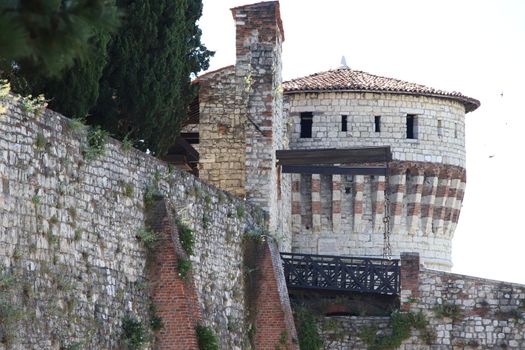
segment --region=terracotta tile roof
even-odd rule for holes
[[[338,69],[317,73],[304,77],[290,80],[283,83],[284,93],[289,94],[303,92],[342,91],[371,92],[383,92],[429,96],[452,99],[463,103],[467,112],[473,111],[480,106],[480,102],[473,98],[468,97],[458,92],[449,92],[432,88],[422,85],[391,78],[383,77],[347,68],[340,68]]]

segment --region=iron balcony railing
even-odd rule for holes
[[[312,289],[369,293],[386,294],[390,295],[399,294],[400,288],[400,276],[399,260],[390,259],[369,258],[289,253],[281,253],[286,282],[289,289]]]

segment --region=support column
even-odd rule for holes
[[[424,176],[422,169],[417,169],[412,181],[407,200],[407,225],[408,233],[413,234],[417,233],[420,224],[421,204]]]
[[[423,235],[429,235],[432,231],[432,223],[434,207],[435,199],[437,190],[438,180],[438,169],[434,168],[429,172],[425,173],[426,177],[423,188],[422,200],[421,211],[421,228],[423,232]]]
[[[403,199],[405,191],[406,181],[406,176],[403,170],[401,174],[391,175],[390,178],[390,194],[391,212],[390,210],[391,222],[392,222],[391,227],[392,232],[396,233],[400,232],[402,215],[403,203]]]
[[[320,174],[312,174],[312,182],[311,186],[312,198],[312,233],[320,233],[321,229],[321,204],[320,199],[321,201],[320,194]]]
[[[458,191],[461,184],[461,180],[459,178],[451,179],[451,183],[448,190],[447,199],[445,203],[444,227],[443,232],[446,235],[448,235],[452,224],[452,213],[454,208],[456,204]]]
[[[354,175],[354,203],[353,214],[354,218],[353,223],[353,232],[357,234],[358,233],[362,232],[362,223],[363,209],[364,211],[363,204],[364,180],[364,175]]]
[[[448,191],[451,184],[450,172],[446,171],[441,173],[439,177],[434,208],[434,212],[432,224],[432,231],[436,234],[443,234],[445,212],[446,208],[446,204],[448,196]]]
[[[451,220],[452,222],[451,226],[449,230],[449,236],[453,236],[454,233],[459,219],[462,203],[466,186],[466,180],[463,176],[457,193],[456,200],[453,211],[452,212],[452,216]]]
[[[292,233],[298,234],[302,231],[301,210],[301,195],[300,191],[301,175],[299,174],[292,174],[292,203],[291,207],[292,213]]]
[[[385,176],[377,176],[374,184],[374,188],[372,201],[373,205],[373,232],[383,232],[384,223],[383,222],[384,216],[385,194]]]
[[[340,233],[341,227],[341,175],[334,174],[332,177],[332,229],[334,234]]]

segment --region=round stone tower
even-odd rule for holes
[[[391,152],[386,175],[360,175],[299,173],[292,173],[292,251],[304,253],[364,256],[381,256],[385,247],[384,230],[385,212],[389,212],[390,224],[389,241],[393,258],[403,252],[419,252],[424,266],[444,270],[451,270],[451,242],[459,216],[466,183],[465,160],[465,114],[479,107],[479,101],[456,92],[446,92],[421,85],[373,75],[345,67],[292,80],[284,83],[285,106],[291,127],[290,150],[350,149],[366,147],[388,146]]]

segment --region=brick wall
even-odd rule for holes
[[[274,241],[269,240],[265,242],[259,247],[258,262],[258,290],[255,309],[256,315],[255,320],[256,332],[255,342],[257,350],[271,350],[280,349],[299,350],[296,331],[295,327],[279,252]]]
[[[159,199],[149,207],[146,223],[148,228],[158,233],[159,237],[154,252],[150,252],[148,259],[147,273],[150,281],[150,295],[158,317],[161,317],[163,326],[156,334],[155,349],[189,350],[198,349],[195,327],[202,321],[202,314],[191,274],[184,279],[179,275],[178,264],[178,258],[188,258],[181,245],[176,224],[167,202],[163,199]]]

